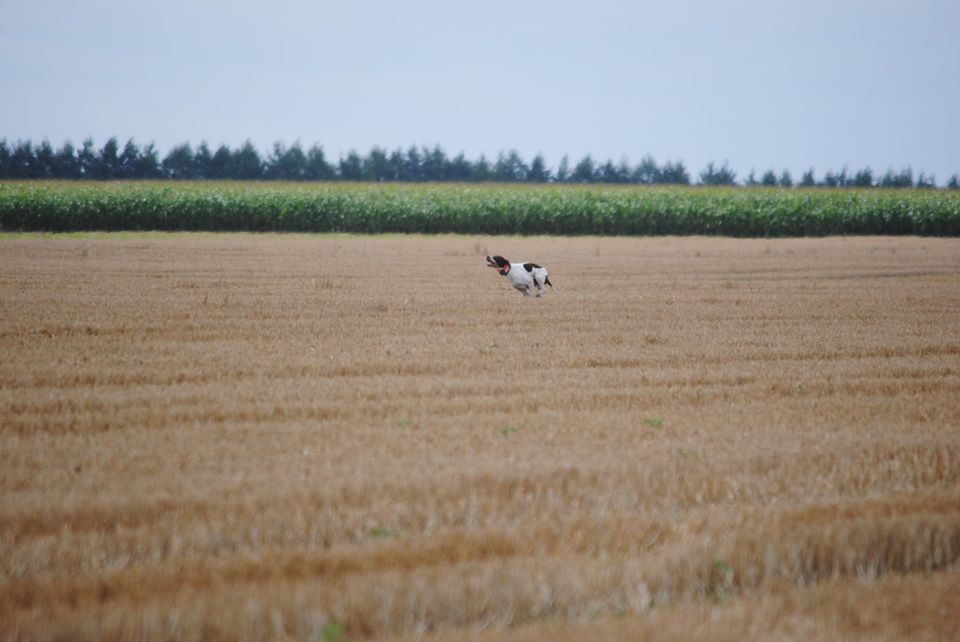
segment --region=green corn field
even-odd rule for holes
[[[905,235],[960,236],[960,192],[943,190],[723,188],[572,185],[303,183],[209,182],[25,182],[0,182],[0,229],[7,231],[87,231],[156,230],[384,233],[429,233],[595,235],[719,235],[757,237],[846,235]]]

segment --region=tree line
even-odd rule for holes
[[[223,144],[213,151],[204,141],[195,148],[186,142],[175,146],[162,158],[153,143],[140,145],[130,138],[122,147],[114,136],[98,149],[89,138],[78,148],[67,142],[55,150],[46,139],[37,145],[26,139],[10,144],[0,138],[0,179],[82,179],[105,180],[142,179],[316,181],[320,180],[424,182],[429,181],[484,182],[577,183],[777,186],[782,187],[842,187],[937,188],[934,177],[921,172],[915,179],[910,167],[877,175],[869,167],[853,172],[831,170],[818,179],[811,167],[796,182],[789,172],[768,170],[758,177],[753,169],[741,182],[726,161],[719,165],[710,161],[693,182],[683,161],[658,163],[649,154],[634,166],[626,160],[597,162],[588,154],[573,165],[565,155],[555,169],[548,167],[541,153],[527,163],[516,150],[500,153],[495,160],[466,158],[462,152],[450,158],[440,146],[388,150],[374,146],[365,157],[352,150],[335,161],[327,159],[322,147],[315,144],[305,151],[299,142],[289,146],[279,142],[264,156],[248,140],[234,150]],[[947,188],[960,190],[960,177],[956,173],[945,183]]]

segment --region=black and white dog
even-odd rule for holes
[[[546,269],[534,263],[512,263],[500,255],[486,258],[488,267],[495,268],[501,275],[506,277],[509,283],[527,297],[540,297],[546,285],[553,289],[553,285],[550,280]]]

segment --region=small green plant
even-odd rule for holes
[[[404,418],[399,421],[399,424],[404,427],[408,427],[412,425],[412,420],[408,418]]]
[[[733,578],[733,571],[729,564],[719,558],[714,558],[713,563],[714,571],[719,575],[719,579],[713,587],[712,596],[714,602],[718,604],[722,603],[727,599],[729,590],[731,586]]]
[[[660,417],[655,418],[648,418],[644,419],[644,423],[648,426],[655,428],[660,428],[664,422],[664,418]]]
[[[518,432],[518,428],[511,426],[506,426],[501,429],[501,434],[505,437],[509,436],[509,434]]]
[[[383,527],[376,527],[370,530],[370,536],[374,538],[393,538],[399,536],[399,532],[395,530]]]
[[[336,622],[330,622],[325,625],[321,631],[321,635],[320,639],[324,642],[336,642],[340,640],[343,632],[343,628],[342,625]]]

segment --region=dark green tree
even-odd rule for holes
[[[20,140],[14,146],[10,155],[10,177],[17,179],[25,179],[40,178],[34,174],[37,171],[32,143],[31,141]]]
[[[172,148],[164,158],[161,165],[165,176],[172,179],[191,179],[196,178],[193,149],[190,144],[185,142]]]
[[[900,171],[896,178],[896,187],[909,188],[914,186],[914,184],[912,168],[906,167]]]
[[[307,178],[313,180],[331,180],[337,177],[334,169],[326,160],[323,148],[316,143],[307,151],[306,166]]]
[[[779,181],[779,185],[784,188],[789,188],[793,187],[793,181],[792,177],[790,173],[787,169],[784,169],[781,174]]]
[[[544,159],[542,153],[538,153],[531,162],[526,179],[528,182],[545,183],[550,180],[550,171],[547,167]]]
[[[374,145],[366,158],[362,160],[362,172],[363,180],[372,181],[388,181],[396,179],[387,154],[384,150]]]
[[[411,146],[407,151],[402,164],[400,179],[403,181],[418,181],[422,180],[422,159],[419,151],[415,146]]]
[[[639,184],[650,185],[660,182],[660,169],[651,155],[647,154],[636,167],[632,173],[631,177],[631,181]]]
[[[690,185],[690,177],[684,164],[681,160],[674,163],[667,161],[660,170],[657,183],[667,184]]]
[[[120,177],[120,170],[119,147],[116,137],[110,137],[106,142],[98,155],[95,167],[95,177],[99,179],[113,179]]]
[[[761,184],[764,186],[773,186],[777,185],[777,179],[776,175],[772,169],[766,171],[763,175],[761,179]]]
[[[211,178],[210,173],[210,168],[212,161],[212,154],[206,141],[201,141],[200,145],[196,149],[194,155],[194,171],[196,178],[203,179],[207,179]]]
[[[816,182],[813,168],[809,168],[802,176],[799,185],[802,187],[812,187],[816,186]]]
[[[595,164],[591,156],[588,153],[584,158],[579,161],[571,174],[570,181],[577,183],[590,183],[596,181],[596,169]]]
[[[850,182],[848,175],[848,171],[845,165],[840,173],[840,174],[836,176],[837,180],[837,187],[848,187]]]
[[[529,170],[516,150],[513,149],[506,153],[501,152],[498,156],[498,159],[493,168],[494,180],[501,182],[517,182],[526,180],[527,175]]]
[[[568,155],[565,154],[561,159],[557,169],[555,178],[556,182],[563,183],[568,182],[570,178],[569,160]]]
[[[137,177],[136,172],[140,154],[140,150],[131,137],[125,144],[119,155],[117,173],[116,177],[123,179],[131,179]]]
[[[473,172],[473,166],[470,161],[466,159],[465,155],[462,151],[450,161],[449,176],[450,180],[462,182],[471,180]]]
[[[881,187],[888,188],[909,188],[914,186],[912,168],[906,167],[896,174],[892,168],[887,171],[877,184]]]
[[[259,153],[250,141],[246,140],[237,152],[234,153],[231,174],[233,178],[240,180],[255,180],[263,177],[264,170],[263,163]]]
[[[6,139],[0,139],[0,179],[12,178],[11,171],[11,151],[7,143]]]
[[[363,162],[358,153],[354,150],[350,150],[345,158],[341,158],[339,162],[339,174],[341,179],[349,181],[358,181],[363,180]]]
[[[68,179],[77,179],[82,177],[76,151],[71,143],[67,140],[56,153],[53,161],[54,165],[54,174],[57,178]]]
[[[934,189],[936,186],[935,176],[931,175],[927,175],[922,172],[919,175],[915,185],[916,189]]]
[[[83,141],[81,149],[77,154],[77,160],[81,177],[85,179],[91,179],[96,178],[97,168],[97,154],[92,139],[88,138]]]
[[[871,169],[867,167],[856,172],[852,180],[852,185],[855,187],[866,188],[873,187],[873,174]]]
[[[612,159],[608,159],[599,169],[597,178],[601,183],[615,184],[624,183],[629,180],[629,167],[625,173],[622,170],[622,165],[617,165],[613,163]]]
[[[473,181],[484,182],[493,180],[493,172],[489,162],[482,153],[480,157],[473,167],[472,178]]]
[[[51,178],[55,177],[54,168],[55,170],[55,153],[49,141],[45,139],[41,143],[36,149],[34,156],[34,164],[35,168],[32,172],[36,178]]]
[[[307,176],[307,160],[298,140],[289,149],[281,142],[275,142],[272,152],[267,158],[265,176],[271,179],[297,181],[305,180]]]
[[[134,176],[143,179],[154,179],[162,177],[163,173],[157,151],[153,142],[151,142],[142,147],[140,150],[134,166]]]
[[[391,169],[391,173],[396,181],[404,180],[404,174],[405,158],[404,153],[399,147],[390,152],[388,157],[388,161]]]
[[[11,151],[8,146],[6,139],[0,139],[0,179],[12,178],[10,173]]]
[[[723,165],[717,169],[712,161],[708,163],[704,170],[701,171],[699,177],[701,185],[711,185],[715,186],[722,185],[736,185],[736,173],[730,169],[726,160],[724,160]]]
[[[953,174],[948,181],[946,185],[947,188],[953,190],[960,189],[960,175],[956,174]]]
[[[430,181],[446,181],[447,177],[449,161],[443,149],[438,144],[431,149],[424,146],[422,150],[421,180]]]
[[[215,180],[234,179],[234,158],[233,153],[227,145],[221,144],[213,154],[209,163],[207,172],[208,178]]]

